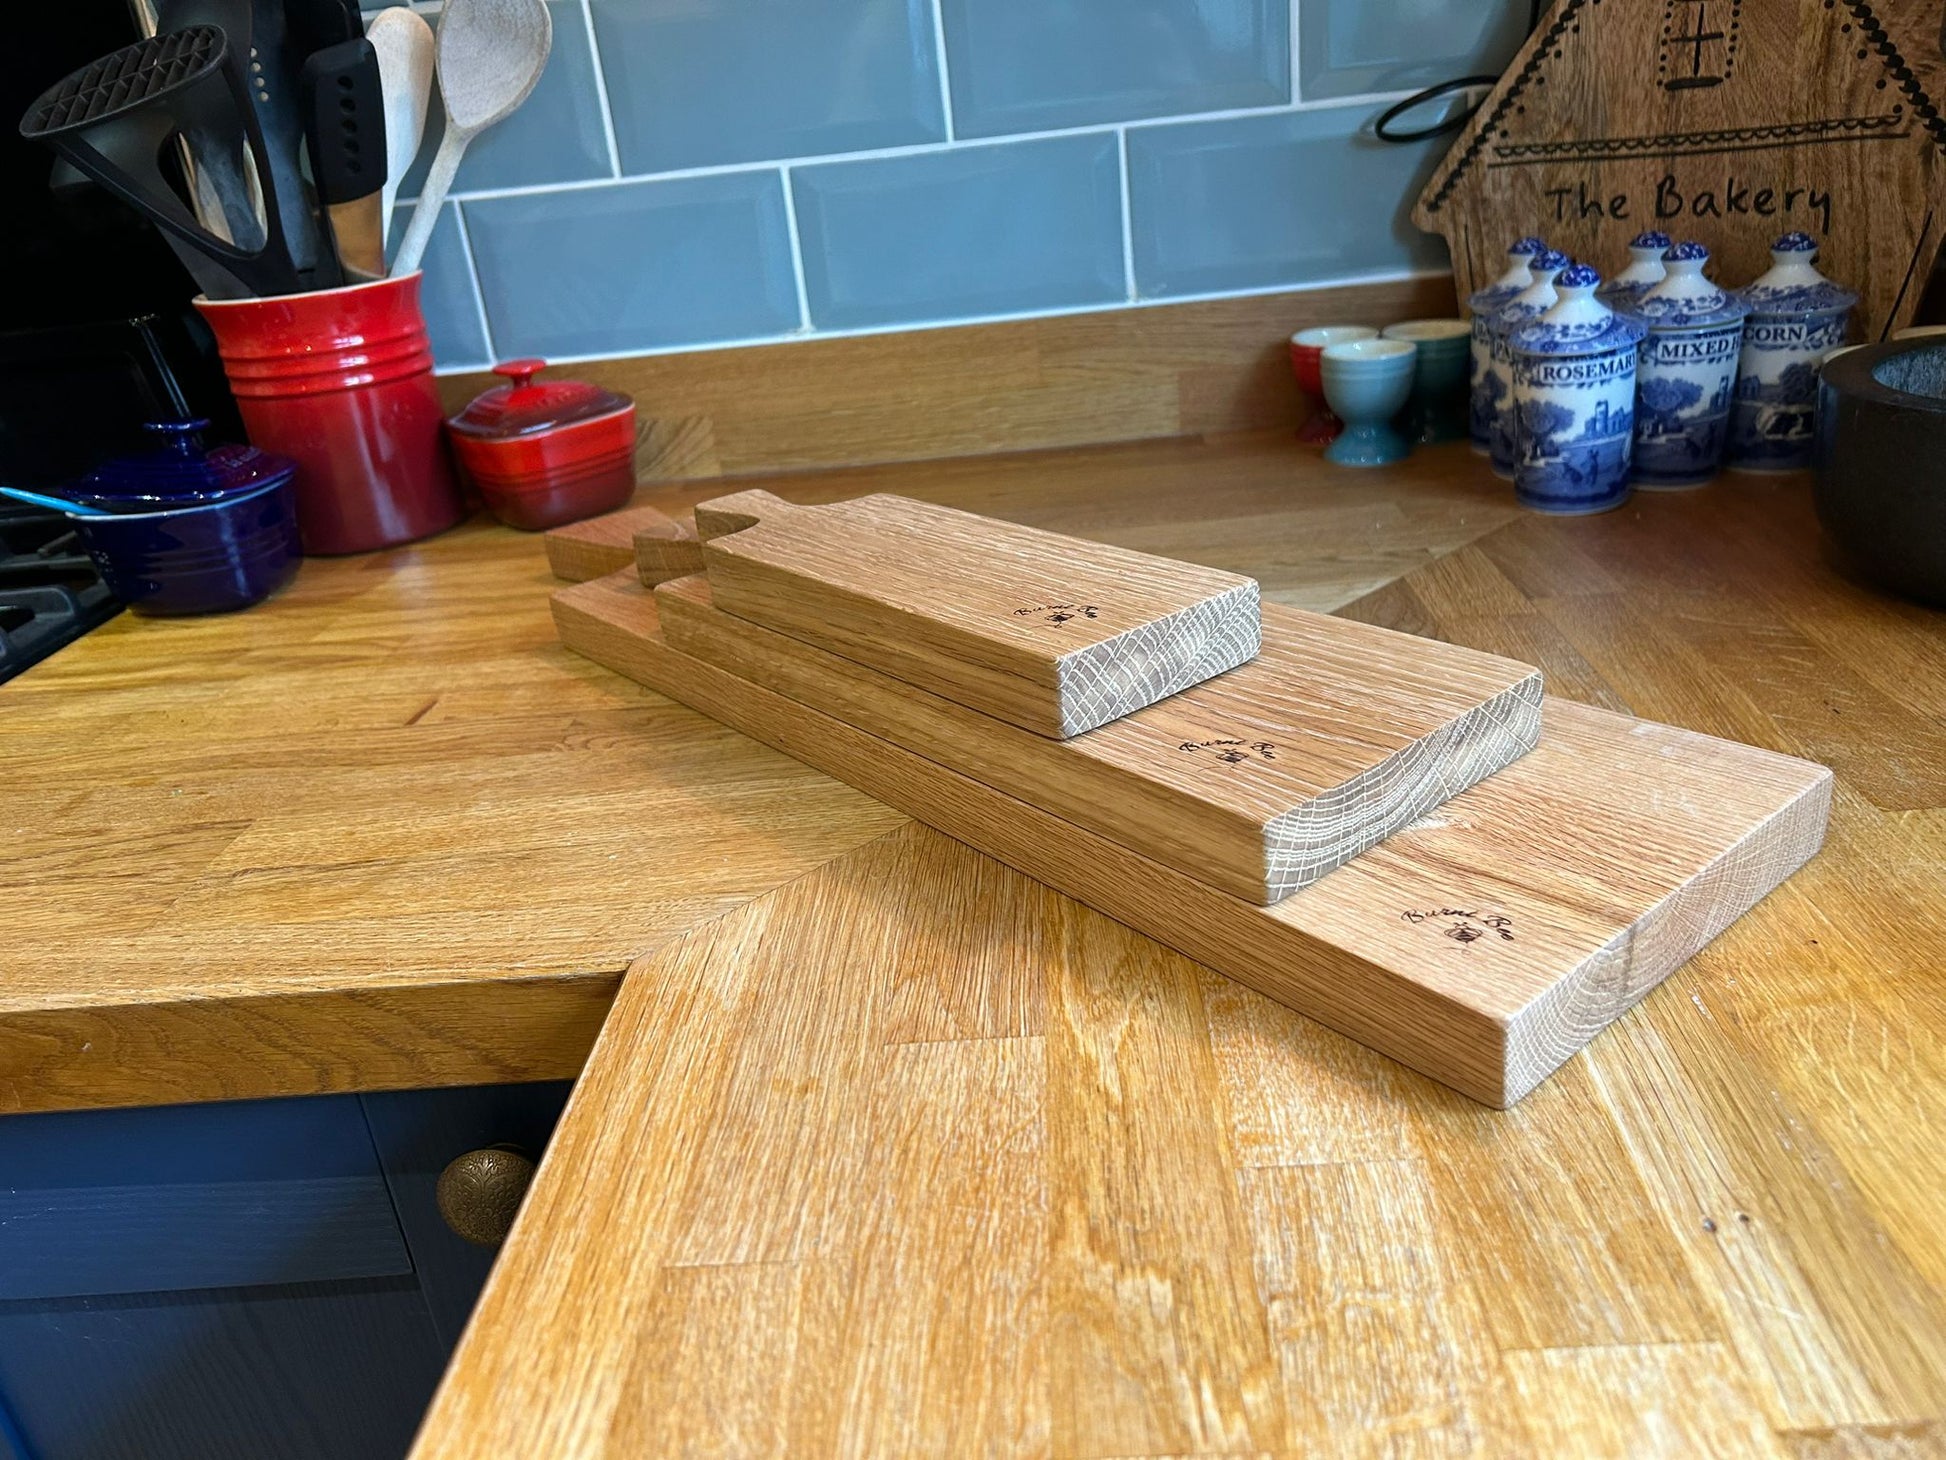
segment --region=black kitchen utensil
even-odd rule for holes
[[[378,58],[372,43],[360,36],[313,53],[303,64],[300,83],[313,177],[339,262],[347,279],[376,279],[384,276],[384,242],[381,229],[379,195],[387,174],[385,123]]]
[[[340,0],[282,0],[288,28],[288,41],[293,55],[306,59],[317,52],[361,37],[364,33],[362,15],[356,4]]]
[[[47,143],[101,185],[151,218],[158,226],[215,261],[251,293],[289,293],[304,287],[290,257],[277,212],[230,219],[233,240],[223,239],[202,226],[158,169],[162,148],[177,135],[186,139],[200,166],[218,178],[221,196],[247,196],[252,173],[263,197],[274,195],[265,139],[251,103],[243,64],[220,27],[204,25],[159,34],[111,53],[56,83],[29,107],[20,125],[21,136]]]

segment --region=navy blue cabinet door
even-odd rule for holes
[[[510,1141],[539,1154],[568,1091],[565,1083],[7,1117],[0,1120],[0,1454],[21,1460],[369,1460],[403,1456],[493,1256],[459,1241],[440,1220],[431,1192],[446,1161],[476,1146]]]

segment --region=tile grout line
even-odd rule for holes
[[[617,180],[622,176],[617,139],[605,81],[605,74],[592,16],[592,0],[579,0],[589,49],[596,101],[603,125],[612,178]]]
[[[455,199],[468,201],[593,190],[608,187],[765,171],[786,166],[793,168],[817,166],[829,163],[878,160],[930,155],[1059,138],[1102,135],[1113,132],[1341,109],[1359,105],[1391,104],[1415,94],[1414,89],[1384,93],[1368,93],[1310,101],[1084,125],[941,142],[922,143],[780,159],[710,165],[638,174],[466,190],[451,194]],[[400,205],[416,200],[400,197]]]
[[[956,140],[956,132],[943,17],[943,0],[930,0],[934,32],[936,63],[939,74],[939,90],[942,103],[946,142],[950,144]]]
[[[1304,0],[1289,0],[1288,23],[1289,28],[1287,63],[1290,69],[1289,79],[1291,104],[1294,108],[1302,103],[1300,77],[1302,5]]]
[[[1137,299],[1132,233],[1132,199],[1130,181],[1128,139],[1126,127],[1118,127],[1116,131],[1120,187],[1120,215],[1125,294],[1128,301],[1133,302]]]
[[[787,165],[778,168],[783,192],[789,245],[798,305],[800,331],[808,335],[813,329],[808,306],[808,295],[794,194],[794,183],[791,167]]]
[[[1022,322],[1097,314],[1120,307],[1145,309],[1168,306],[1321,291],[1326,289],[1399,282],[1422,278],[1451,278],[1451,270],[1402,268],[1295,282],[1291,281],[1232,289],[1139,298],[1124,305],[1099,302],[976,316],[906,320],[890,324],[820,329],[725,339],[696,340],[676,344],[574,354],[548,355],[551,364],[570,365],[647,357],[658,357],[781,344],[811,343],[898,334],[927,330]],[[491,362],[437,365],[436,375],[474,373],[486,369]]]
[[[488,364],[496,363],[499,357],[496,344],[484,302],[484,294],[462,206],[456,201],[452,203],[456,226],[471,285],[477,318],[488,355]]]

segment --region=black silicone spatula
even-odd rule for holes
[[[310,55],[302,66],[300,89],[313,179],[339,261],[348,280],[373,280],[385,275],[380,193],[387,176],[384,106],[377,54],[371,42],[362,37],[338,43]]]
[[[179,136],[187,139],[201,167],[216,174],[220,196],[249,196],[251,172],[260,197],[273,196],[264,140],[252,106],[243,64],[218,26],[198,25],[149,37],[93,62],[53,85],[30,105],[19,126],[22,137],[48,143],[88,176],[144,213],[160,227],[213,260],[253,294],[293,293],[304,286],[290,257],[275,209],[260,222],[249,215],[230,219],[233,239],[220,238],[201,225],[158,168],[163,147]]]

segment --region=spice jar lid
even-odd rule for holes
[[[247,445],[223,445],[204,451],[198,437],[210,425],[206,418],[148,422],[144,428],[156,445],[150,452],[113,460],[80,480],[73,490],[79,498],[117,501],[206,499],[264,486],[293,474],[296,463]]]
[[[542,358],[512,360],[495,366],[494,373],[508,378],[512,384],[493,387],[480,394],[447,424],[456,432],[477,439],[495,440],[520,437],[615,413],[633,406],[630,397],[585,382],[562,380],[535,382],[532,377],[547,366]]]

